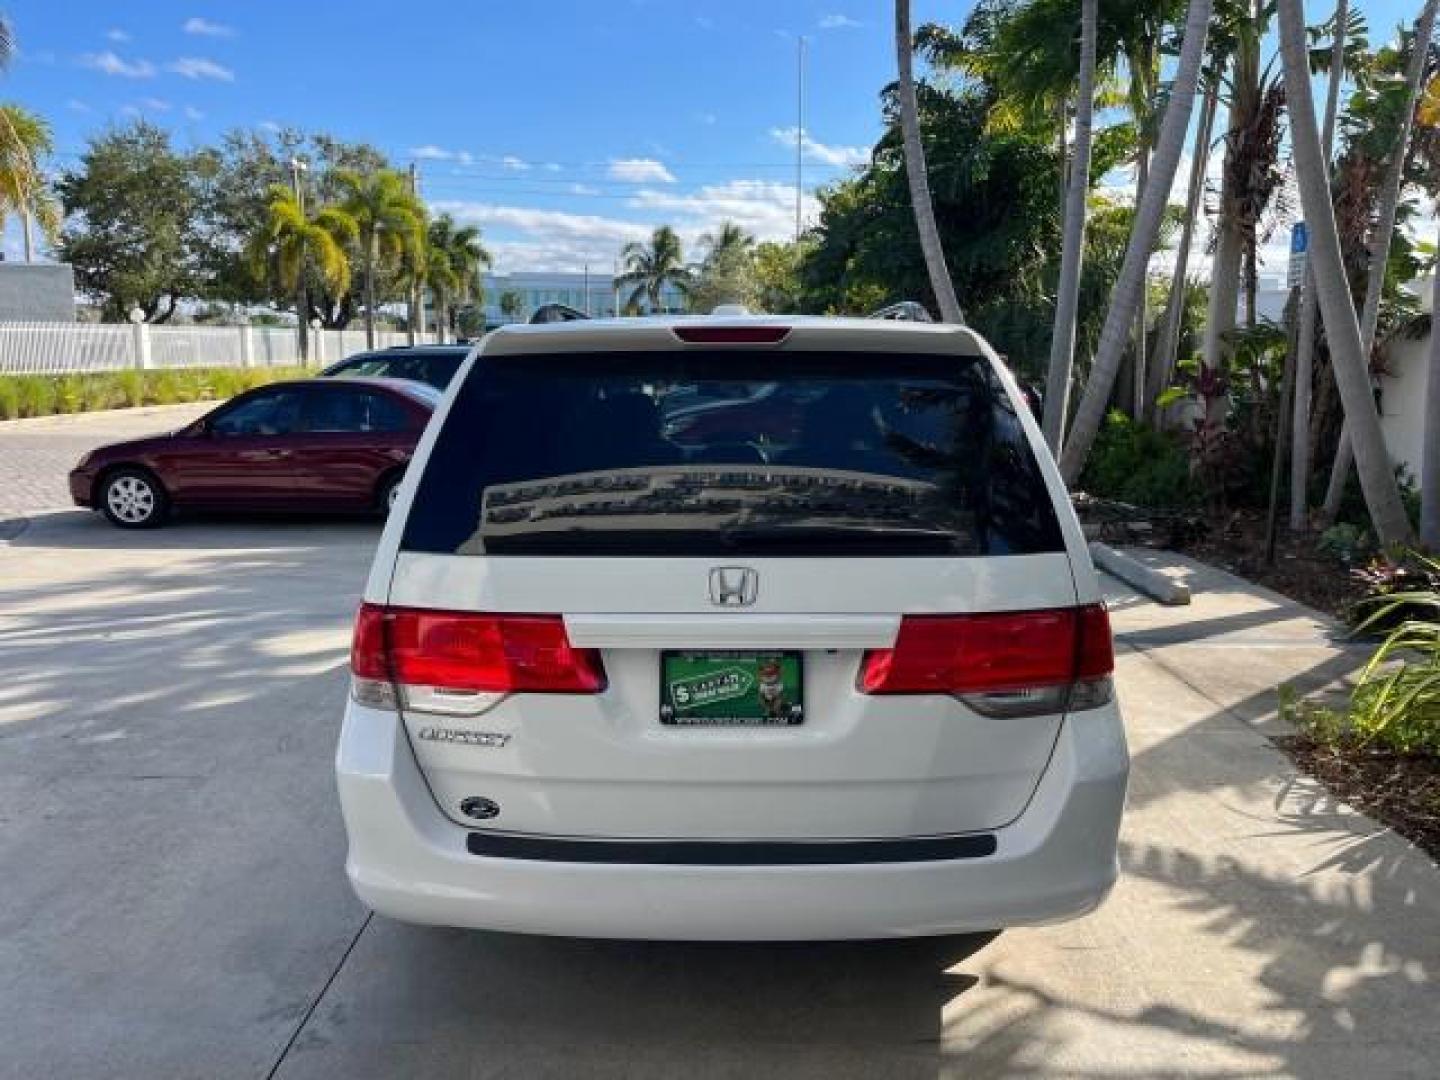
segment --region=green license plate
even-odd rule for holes
[[[661,653],[660,721],[665,724],[699,726],[792,726],[803,722],[803,684],[801,655],[796,652],[771,651],[669,652]]]

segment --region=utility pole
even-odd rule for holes
[[[803,169],[804,119],[804,70],[806,39],[802,34],[797,41],[797,98],[795,207],[795,241],[799,243],[802,227],[802,191]]]
[[[411,319],[411,343],[414,344],[416,332],[423,335],[426,319],[423,279],[423,261],[417,268],[417,278],[413,285]],[[409,164],[409,181],[412,196],[418,201],[420,197],[420,185],[418,165],[415,161]],[[423,260],[423,251],[420,255]]]
[[[308,296],[306,282],[307,261],[303,238],[302,237],[296,293],[297,338],[300,363],[304,367],[308,362]],[[307,164],[297,157],[292,157],[289,162],[291,174],[292,188],[302,221],[306,218],[305,200],[301,176],[307,169]]]
[[[591,315],[591,305],[590,282],[588,265],[588,261],[584,263],[584,297],[585,295],[584,308],[587,317]]]

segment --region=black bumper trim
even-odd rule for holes
[[[994,854],[998,846],[994,834],[971,834],[962,836],[890,840],[822,841],[741,841],[591,840],[534,837],[471,831],[466,838],[469,853],[483,857],[556,862],[653,865],[730,866],[840,865],[930,862],[982,858]]]

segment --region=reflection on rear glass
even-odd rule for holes
[[[477,367],[459,393],[427,467],[403,541],[406,550],[467,554],[737,555],[742,554],[966,555],[1060,550],[1054,512],[1016,416],[985,361],[958,357],[791,353],[611,354],[486,361]]]

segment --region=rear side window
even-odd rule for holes
[[[849,556],[1022,554],[1063,550],[1056,515],[1020,421],[986,359],[950,356],[713,351],[579,354],[479,360],[457,395],[425,468],[403,537],[404,550],[464,555]]]

